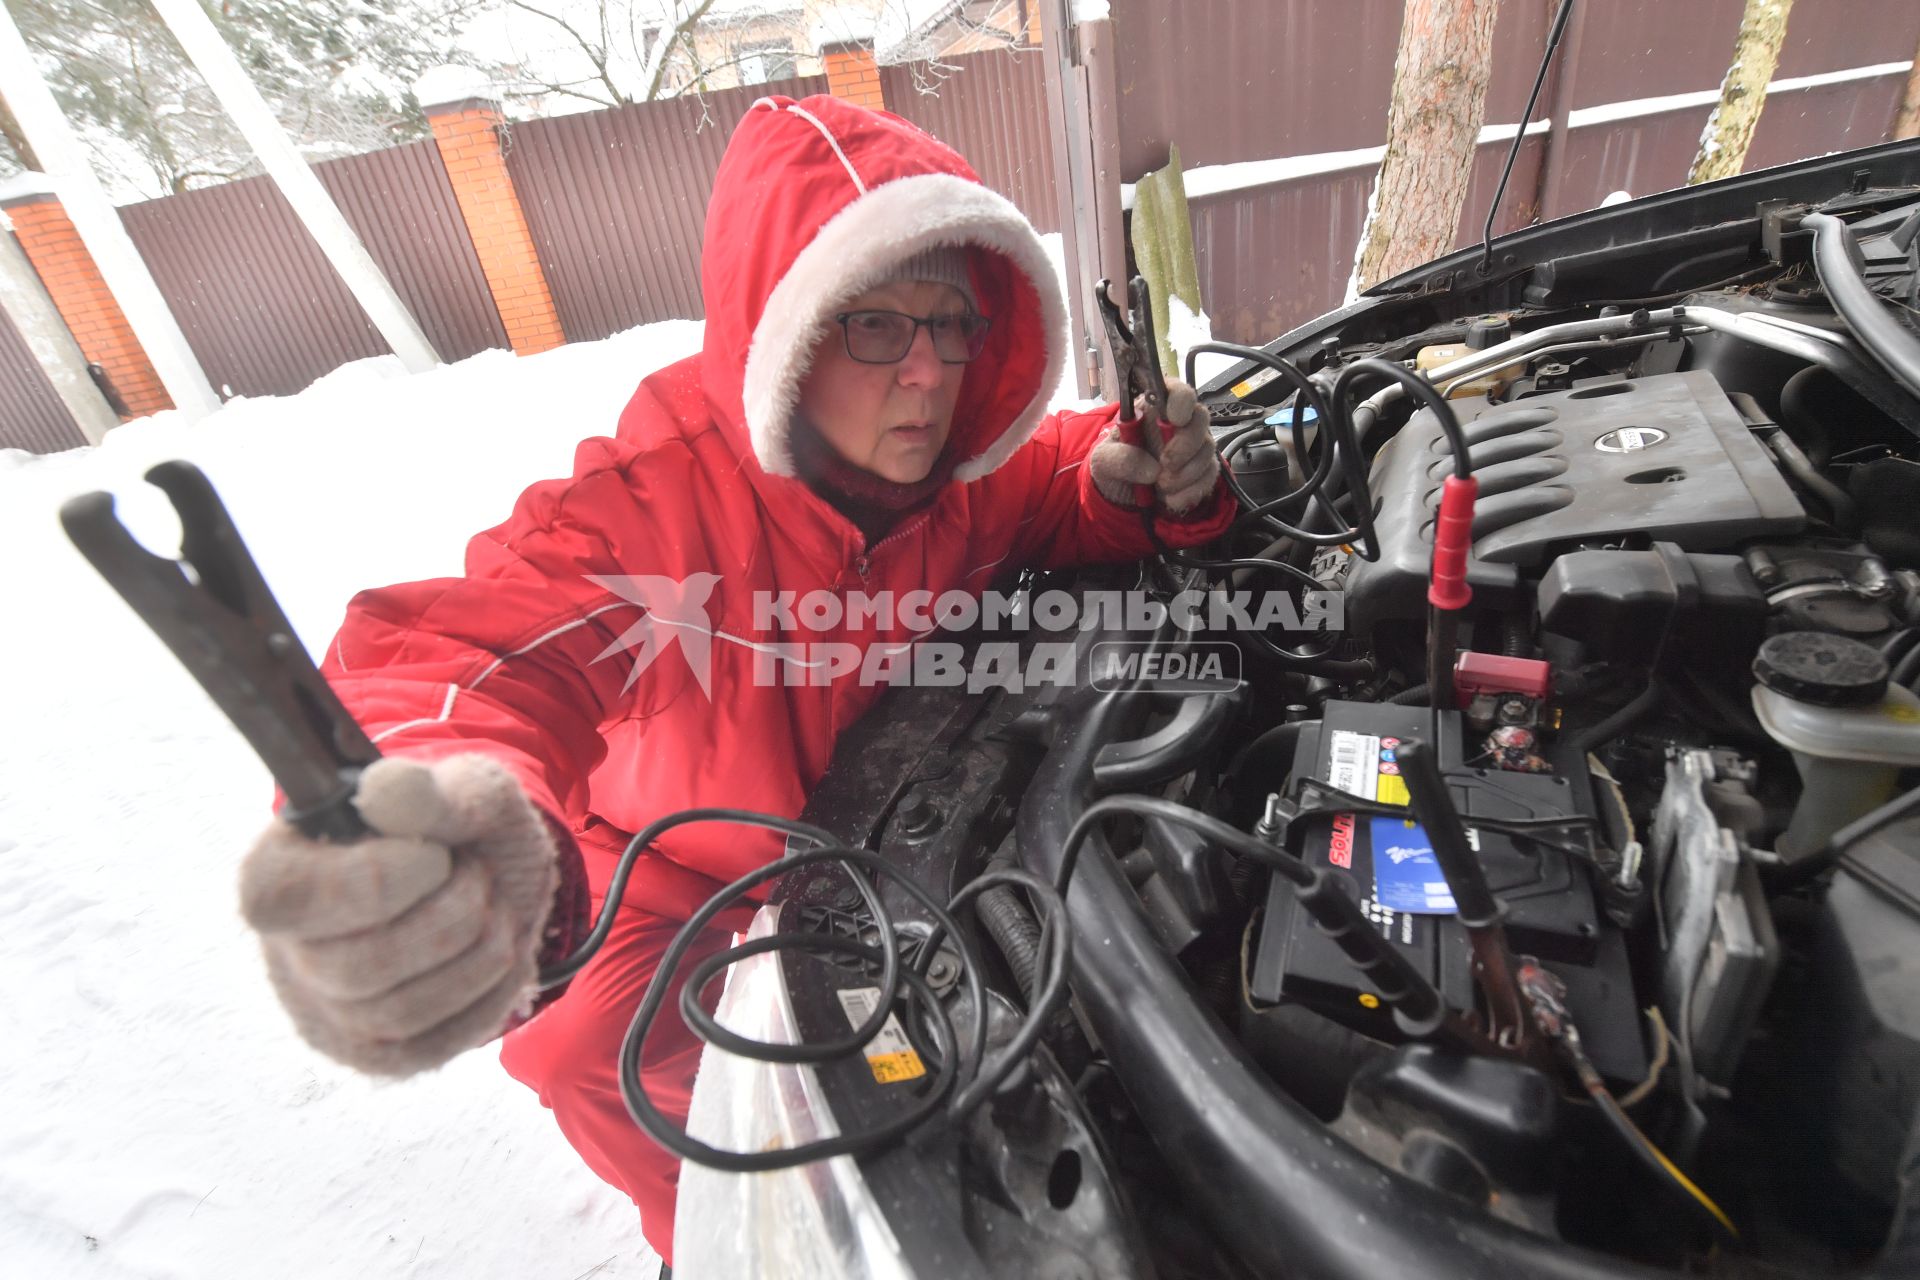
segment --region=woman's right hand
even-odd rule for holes
[[[557,880],[555,845],[544,819],[509,772],[491,757],[467,753],[428,764],[388,756],[362,774],[354,804],[374,834],[345,846],[312,840],[277,818],[261,835],[240,868],[241,914],[259,932],[272,984],[304,1039],[330,1057],[373,1075],[404,1075],[440,1065],[461,1051],[490,1040],[530,1007],[536,992],[536,956]]]

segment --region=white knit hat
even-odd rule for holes
[[[922,281],[950,285],[962,294],[970,308],[977,310],[978,306],[970,278],[968,250],[963,246],[945,245],[932,248],[900,260],[879,283],[890,283],[898,281]]]

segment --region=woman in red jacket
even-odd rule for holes
[[[761,100],[741,122],[714,181],[702,262],[707,321],[702,352],[643,380],[612,436],[583,442],[571,477],[530,486],[507,521],[471,540],[463,577],[393,586],[356,595],[322,670],[387,757],[364,776],[357,803],[378,835],[346,850],[316,848],[276,820],[246,860],[242,910],[261,933],[270,973],[300,1032],[326,1053],[372,1073],[415,1072],[501,1034],[506,1069],[535,1089],[592,1169],[635,1199],[648,1241],[669,1258],[677,1162],[630,1123],[616,1081],[617,1048],[661,953],[680,923],[723,884],[779,854],[772,837],[709,823],[678,828],[639,857],[606,945],[560,996],[531,1016],[536,965],[564,954],[583,936],[630,834],[670,810],[716,804],[797,816],[844,730],[882,691],[858,669],[781,672],[781,643],[904,652],[930,625],[909,607],[878,618],[792,614],[807,593],[979,593],[1010,568],[1132,560],[1151,551],[1132,486],[1155,485],[1157,534],[1189,546],[1220,534],[1234,514],[1202,412],[1176,383],[1161,460],[1112,438],[1116,410],[1046,415],[1066,354],[1065,311],[1053,270],[1030,224],[947,147],[899,118],[825,98]],[[657,1033],[642,1075],[664,1111],[683,1117],[700,1045],[676,1022]]]

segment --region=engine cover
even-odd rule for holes
[[[1796,533],[1806,522],[1800,503],[1714,378],[1702,370],[1590,383],[1500,406],[1478,397],[1453,401],[1466,433],[1472,469],[1479,482],[1468,582],[1498,595],[1563,552],[1583,546],[1667,541],[1691,551],[1715,550],[1751,537]],[[1351,560],[1345,580],[1349,625],[1364,632],[1383,621],[1421,617],[1441,482],[1452,468],[1452,449],[1431,412],[1423,409],[1377,454],[1371,474],[1380,551],[1377,561]]]

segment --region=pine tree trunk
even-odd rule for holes
[[[1478,135],[1484,120],[1484,99],[1490,76],[1493,32],[1498,0],[1406,0],[1389,112],[1387,150],[1375,182],[1367,220],[1360,239],[1354,276],[1359,290],[1446,253],[1455,243]]]
[[[1889,140],[1896,140],[1920,137],[1920,49],[1916,49],[1914,60],[1902,99],[1889,134]]]
[[[1702,132],[1699,149],[1686,178],[1687,186],[1740,174],[1765,101],[1766,89],[1777,65],[1793,0],[1747,0],[1735,46],[1733,60],[1722,82],[1720,98]]]

